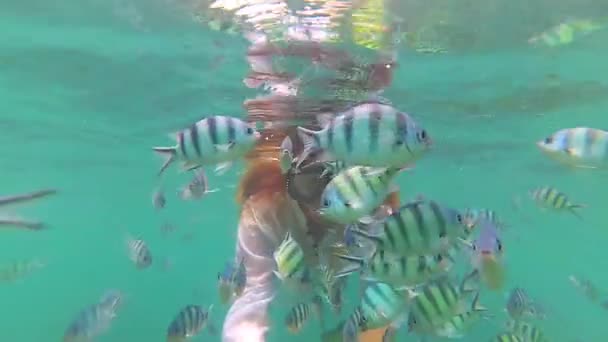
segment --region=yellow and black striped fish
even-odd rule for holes
[[[547,342],[548,340],[542,331],[537,327],[527,322],[521,321],[509,321],[508,324],[508,330],[515,335],[519,337],[526,342]]]
[[[304,253],[300,245],[293,239],[292,235],[288,231],[283,241],[275,251],[273,254],[277,267],[277,271],[274,271],[277,277],[283,281],[294,280],[299,280],[307,270],[304,258]]]
[[[580,214],[575,210],[586,206],[582,204],[575,204],[570,201],[567,195],[552,187],[541,187],[534,189],[530,192],[531,197],[535,200],[538,205],[544,208],[548,208],[560,211],[566,210],[578,217],[581,218]]]
[[[362,218],[368,215],[380,205],[385,199],[391,189],[391,182],[396,175],[401,171],[397,168],[380,168],[361,166],[353,166],[341,172],[332,179],[326,186],[321,196],[321,205],[318,212],[324,217],[334,222],[346,224],[353,223]]]
[[[443,206],[433,200],[418,200],[406,204],[386,218],[381,224],[381,230],[378,234],[370,233],[354,229],[355,233],[375,242],[378,249],[385,250],[398,255],[409,256],[432,254],[443,251],[454,245],[457,239],[467,235],[468,231],[462,214],[457,210]]]
[[[478,271],[474,271],[463,279],[459,287],[456,286],[446,278],[429,282],[410,294],[412,298],[408,320],[408,328],[410,332],[415,332],[431,334],[435,332],[436,328],[440,327],[450,320],[462,310],[464,303],[465,296],[475,290],[477,286],[473,283],[478,280]]]
[[[205,327],[209,327],[209,332],[213,334],[217,333],[214,326],[210,323],[210,315],[213,305],[211,305],[207,311],[200,306],[196,305],[187,305],[179,311],[170,324],[167,330],[167,342],[183,342],[199,334]]]
[[[478,292],[472,302],[470,309],[462,313],[456,315],[435,331],[435,335],[454,339],[457,338],[462,338],[469,332],[473,325],[479,322],[483,318],[490,317],[483,314],[487,313],[487,309],[479,304],[479,292]]]
[[[455,262],[456,249],[449,249],[448,251],[439,253],[433,255],[403,256],[393,255],[389,252],[381,250],[377,250],[369,260],[353,256],[338,254],[336,256],[352,264],[336,274],[337,277],[342,277],[356,271],[362,270],[361,278],[365,280],[374,281],[381,281],[389,283],[399,288],[416,286],[445,274]]]
[[[512,333],[501,333],[491,340],[490,342],[525,342],[525,340]]]

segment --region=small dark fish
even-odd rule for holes
[[[167,235],[173,232],[177,229],[173,224],[169,223],[163,223],[160,228],[160,230],[163,235]]]
[[[208,310],[204,310],[201,306],[195,305],[187,305],[177,314],[170,324],[167,330],[167,342],[182,342],[197,335],[206,327],[208,327],[211,334],[216,334],[217,332],[214,326],[210,324],[209,318],[213,305],[210,306]]]
[[[154,193],[152,198],[152,202],[155,209],[159,210],[164,208],[166,204],[166,199],[164,193],[164,191],[159,187]]]
[[[179,192],[179,195],[182,200],[193,200],[202,198],[206,194],[219,191],[216,189],[210,189],[207,177],[205,171],[201,168],[194,171],[195,175],[191,182]]]
[[[310,302],[302,302],[293,307],[287,315],[285,319],[285,323],[289,331],[294,334],[299,333],[305,324],[309,319],[313,313],[318,317],[320,317],[321,311],[321,301],[320,297],[316,297]]]
[[[0,207],[2,206],[22,203],[27,202],[41,198],[56,194],[58,190],[50,189],[45,189],[47,190],[42,190],[34,192],[16,195],[6,196],[0,197]]]
[[[149,267],[152,263],[152,256],[150,251],[147,245],[143,240],[139,239],[135,239],[131,237],[127,237],[127,245],[128,249],[129,257],[138,269],[144,269]]]
[[[246,271],[244,263],[244,258],[237,265],[233,262],[226,263],[225,267],[222,273],[218,273],[218,288],[220,296],[220,300],[225,304],[230,302],[241,295],[246,285]]]
[[[531,317],[541,319],[545,318],[545,314],[542,308],[531,300],[524,289],[517,287],[511,290],[509,297],[507,301],[506,308],[508,315],[514,320],[519,320],[527,317]]]

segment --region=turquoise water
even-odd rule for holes
[[[243,57],[248,43],[241,38],[212,31],[192,21],[175,4],[156,2],[148,4],[121,2],[48,3],[32,1],[0,4],[0,152],[2,157],[2,195],[50,187],[61,192],[54,198],[17,210],[20,215],[47,221],[51,229],[38,232],[5,230],[0,245],[2,261],[39,258],[49,265],[13,283],[0,284],[0,299],[4,308],[0,325],[3,341],[58,341],[77,311],[97,300],[106,289],[117,288],[127,293],[126,303],[111,328],[99,341],[163,341],[171,319],[184,304],[216,305],[211,315],[219,326],[226,311],[217,298],[216,274],[233,255],[239,210],[233,199],[242,164],[223,176],[209,175],[212,186],[222,189],[198,202],[180,202],[174,191],[190,179],[187,174],[167,176],[168,206],[159,213],[150,205],[160,161],[149,148],[167,143],[167,134],[183,127],[209,113],[243,116],[242,101],[256,93],[243,87],[241,81],[248,69]],[[470,29],[479,38],[474,46],[443,55],[428,55],[402,50],[394,84],[383,93],[396,106],[414,114],[432,133],[436,147],[415,169],[399,178],[404,198],[421,193],[459,207],[477,206],[495,209],[513,226],[504,236],[509,287],[520,285],[548,308],[548,318],[540,324],[552,341],[603,341],[608,334],[604,321],[608,314],[573,288],[567,278],[570,274],[583,274],[601,288],[608,288],[608,278],[604,275],[606,232],[603,199],[608,175],[596,170],[575,170],[562,167],[540,154],[533,143],[561,128],[580,126],[608,128],[608,31],[600,31],[562,48],[534,49],[520,39],[567,13],[608,16],[606,4],[588,1],[553,7],[539,3],[534,11],[522,5],[501,15],[499,9],[480,11]],[[539,212],[525,196],[530,188],[552,184],[589,207],[582,210],[584,218]],[[466,341],[485,341],[497,333],[504,319],[504,294],[487,292],[481,298],[497,317],[481,324]],[[123,243],[127,232],[147,239],[155,259],[152,268],[138,272],[126,256]],[[319,334],[317,322],[292,340],[307,341]],[[269,340],[282,341],[286,336],[280,316]],[[165,237],[159,227],[167,221],[178,228]],[[512,203],[515,196],[523,197],[522,209],[514,210]],[[535,23],[522,28],[520,12]],[[204,332],[198,340],[220,340]],[[513,31],[502,25],[515,23]]]

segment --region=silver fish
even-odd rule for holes
[[[182,163],[182,169],[189,170],[208,165],[217,165],[219,169],[226,170],[233,161],[242,157],[252,149],[261,135],[252,125],[239,119],[225,116],[211,116],[195,123],[188,128],[175,133],[176,145],[168,147],[154,147],[153,150],[165,159],[158,175],[163,173],[173,162],[178,161]]]
[[[311,153],[319,149],[324,150],[337,159],[342,160],[352,165],[376,166],[381,167],[403,167],[412,164],[428,151],[432,143],[430,137],[424,129],[406,113],[400,112],[391,106],[378,103],[365,103],[354,107],[334,118],[330,118],[321,131],[314,131],[298,126],[298,133],[304,145],[302,156],[303,161]]]
[[[138,269],[144,269],[149,267],[152,263],[152,256],[150,251],[147,245],[143,240],[139,239],[135,239],[127,235],[126,241],[128,250],[128,254],[131,261],[135,264]]]

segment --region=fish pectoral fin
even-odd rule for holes
[[[230,162],[225,162],[217,164],[215,170],[216,175],[222,175],[224,174],[232,167],[233,163],[229,161]]]
[[[201,167],[201,165],[197,163],[189,161],[185,161],[187,162],[183,162],[181,166],[181,170],[185,172],[191,171]]]
[[[572,148],[566,148],[565,147],[564,152],[571,156],[576,157],[581,157],[581,154],[579,152]]]
[[[236,145],[235,142],[229,142],[231,143],[223,144],[218,144],[214,145],[217,149],[219,151],[223,152],[227,152],[231,149]]]

